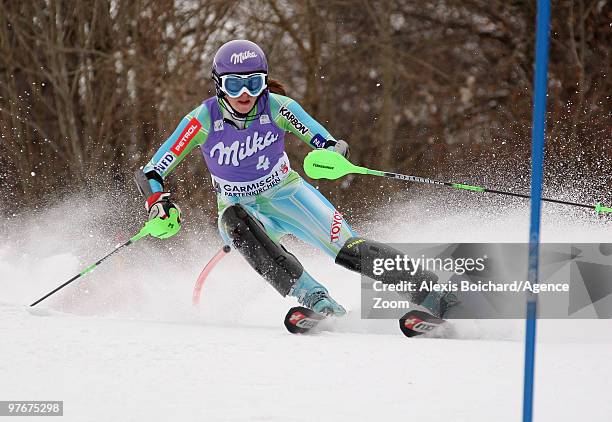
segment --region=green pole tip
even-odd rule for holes
[[[468,185],[464,184],[453,183],[452,186],[455,188],[466,190],[474,191],[479,192],[484,192],[485,190],[484,188],[477,186]]]
[[[599,203],[597,203],[595,207],[596,214],[597,213],[603,213],[605,212],[612,213],[612,207],[606,207]]]

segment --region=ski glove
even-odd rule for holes
[[[347,142],[343,140],[327,140],[324,146],[324,149],[330,150],[338,153],[348,160],[350,151],[349,150],[349,146]]]
[[[147,226],[149,229],[149,235],[163,239],[175,235],[180,229],[180,208],[170,201],[170,192],[157,192],[152,195],[146,200],[145,207],[149,215],[149,219]]]

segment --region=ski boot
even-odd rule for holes
[[[430,292],[425,298],[420,305],[427,309],[435,316],[443,319],[448,310],[460,303],[456,295],[450,292]]]
[[[343,316],[346,314],[346,310],[333,299],[329,295],[326,289],[322,288],[309,292],[304,298],[302,304],[307,307],[318,313],[329,316]]]
[[[316,312],[328,316],[342,316],[347,313],[345,309],[332,298],[329,295],[327,289],[315,280],[305,271],[297,281],[290,294],[298,299],[299,303]]]

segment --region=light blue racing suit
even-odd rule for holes
[[[279,241],[285,234],[292,234],[323,251],[340,265],[375,278],[380,276],[361,266],[361,259],[393,258],[402,253],[391,247],[358,237],[334,206],[320,193],[291,169],[284,147],[285,132],[291,132],[312,148],[326,147],[335,140],[326,129],[305,112],[298,103],[287,97],[265,92],[259,98],[246,120],[238,120],[222,107],[222,101],[213,96],[186,115],[174,132],[155,154],[143,171],[153,192],[162,191],[164,180],[191,150],[199,147],[207,164],[217,196],[220,234],[225,243],[240,247],[232,236],[254,236],[261,245],[257,227],[239,233],[236,218],[243,218],[241,209],[260,222],[267,235],[275,243],[269,249],[280,250]],[[331,304],[335,315],[347,312],[327,295],[327,290],[309,275],[294,257],[286,255],[275,255],[261,259],[273,259],[284,272],[263,275],[282,295],[291,294],[307,307]],[[433,313],[442,309],[439,305],[443,295],[435,292],[423,293],[416,303],[422,303],[425,294]],[[255,247],[241,250],[247,260],[253,258],[246,255],[259,253]],[[438,280],[436,275],[423,272],[413,276]],[[253,260],[249,263],[257,270],[260,261]]]
[[[285,96],[270,93],[262,95],[250,114],[244,129],[238,130],[232,127],[216,97],[209,99],[186,115],[177,128],[159,149],[143,170],[146,174],[153,172],[160,177],[148,178],[153,192],[163,191],[163,181],[190,152],[199,146],[204,153],[217,193],[219,222],[224,211],[229,205],[240,204],[262,223],[267,234],[277,243],[285,234],[292,234],[335,258],[347,239],[357,236],[340,213],[322,194],[291,169],[284,153],[284,138],[268,146],[263,143],[255,147],[247,142],[245,147],[237,141],[232,144],[215,144],[219,134],[232,128],[237,137],[249,135],[249,129],[254,125],[260,125],[259,129],[273,128],[282,132],[291,132],[312,148],[324,147],[326,140],[335,140],[324,127],[307,114],[297,102]],[[267,185],[260,183],[255,187],[248,186],[249,180],[272,180]],[[219,223],[219,230],[225,244],[230,244],[229,236]],[[240,165],[249,159],[253,160],[243,172]],[[232,174],[241,172],[243,176],[230,181]],[[279,150],[277,155],[265,153],[272,148]],[[270,155],[275,162],[267,162],[262,156]],[[278,177],[270,174],[276,165]],[[243,149],[230,149],[237,144]]]

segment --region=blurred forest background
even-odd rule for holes
[[[259,43],[267,54],[272,77],[285,82],[289,94],[337,137],[350,142],[353,162],[377,169],[528,192],[535,19],[535,1],[477,0],[303,0],[195,1],[163,0],[0,0],[0,189],[9,212],[22,212],[43,203],[56,202],[75,191],[114,190],[143,206],[131,179],[133,171],[146,163],[187,112],[214,93],[210,75],[212,57],[219,46],[232,38],[247,38]],[[552,2],[545,194],[564,197],[554,189],[563,185],[588,186],[603,202],[611,203],[612,9],[606,0],[564,0]],[[407,198],[406,184],[364,177],[331,182],[314,182],[339,208],[362,212],[364,201],[377,201],[393,192],[398,199]],[[213,215],[215,203],[208,173],[201,157],[191,157],[170,176],[168,186],[176,193],[179,205]],[[294,168],[299,171],[308,147],[288,137],[286,144]],[[593,202],[595,198],[570,192],[565,198]]]

